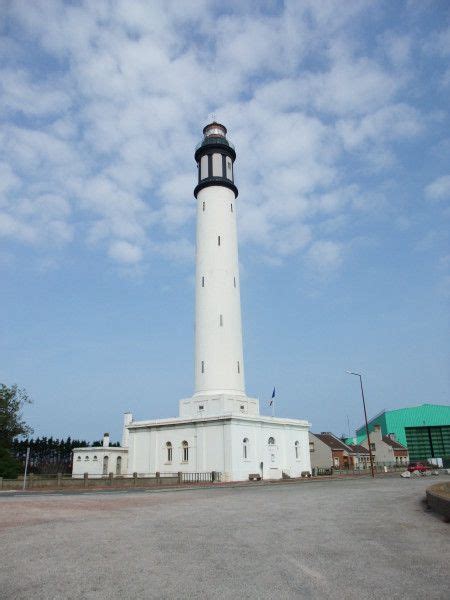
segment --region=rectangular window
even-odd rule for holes
[[[309,442],[309,450],[310,452],[314,452],[314,442]]]
[[[230,209],[231,207],[231,212],[233,212],[233,205],[231,202]]]
[[[219,323],[222,328],[223,325],[223,317],[222,313],[219,317]]]
[[[234,287],[236,288],[236,278],[234,275],[233,279],[234,283]]]
[[[205,210],[205,201],[203,201],[202,205],[203,213]]]
[[[202,287],[204,287],[205,283],[205,278],[206,277],[202,276]]]
[[[218,236],[218,246],[222,245],[221,244],[221,238],[222,237]]]
[[[201,372],[203,373],[205,372],[205,368],[204,361],[201,361]]]
[[[201,180],[202,180],[208,177],[208,155],[204,155],[201,159],[200,164],[200,171],[201,175],[200,176]]]
[[[215,177],[223,177],[223,173],[222,170],[223,168],[222,163],[223,163],[222,159],[222,155],[217,153],[214,153],[212,157],[212,175]]]
[[[240,372],[240,363],[241,362],[237,361],[237,371],[239,375]]]
[[[375,448],[375,443],[371,443],[370,446],[371,450],[374,451],[375,451],[376,447]]]
[[[232,161],[227,159],[227,178],[231,180],[232,180]]]

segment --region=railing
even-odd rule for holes
[[[220,472],[212,471],[211,472],[207,472],[181,473],[181,481],[184,483],[215,482],[220,482],[222,474]]]
[[[198,150],[200,147],[218,143],[229,146],[233,149],[235,149],[234,145],[230,142],[224,137],[220,136],[216,136],[216,137],[211,136],[206,138],[196,145],[195,150]]]

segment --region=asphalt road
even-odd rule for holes
[[[400,599],[448,599],[450,595],[449,572],[450,526],[423,507],[424,488],[444,478],[403,480],[399,477],[336,481],[257,487],[245,487],[166,492],[92,494],[80,496],[41,496],[0,497],[0,596],[2,600],[65,599],[229,598]]]

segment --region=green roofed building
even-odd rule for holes
[[[450,457],[450,406],[433,404],[423,404],[418,406],[388,411],[384,410],[369,421],[369,432],[374,430],[375,425],[379,424],[383,435],[394,434],[395,440],[408,447],[410,462],[437,458]],[[365,424],[356,431],[358,443],[366,437]]]

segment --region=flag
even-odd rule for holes
[[[269,402],[269,406],[272,406],[275,396],[275,386],[272,393],[271,400]]]

